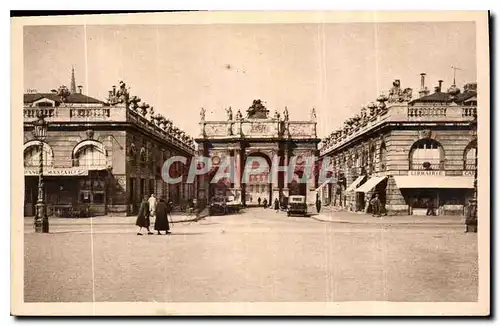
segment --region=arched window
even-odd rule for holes
[[[387,151],[385,143],[383,141],[380,147],[380,152],[379,156],[380,168],[381,171],[385,171],[386,169],[387,161]]]
[[[74,160],[74,166],[93,167],[104,167],[107,161],[106,157],[107,155],[106,151],[103,145],[96,141],[84,141],[76,146],[73,152]]]
[[[440,143],[433,139],[423,139],[414,143],[410,150],[409,158],[411,170],[442,170],[444,167],[444,151]]]
[[[43,146],[43,166],[53,166],[53,152],[51,148],[47,143],[43,143],[37,140],[27,142],[24,146],[24,166],[34,166],[38,167],[40,164],[40,152]]]
[[[467,145],[464,151],[464,170],[468,170],[471,171],[475,169],[475,160],[477,147],[477,143],[474,141]]]

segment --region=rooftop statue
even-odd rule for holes
[[[283,113],[284,117],[284,120],[287,121],[289,120],[289,114],[286,106]]]
[[[228,116],[228,119],[229,121],[234,119],[233,118],[232,108],[230,107],[226,109],[226,112]]]
[[[236,120],[241,120],[243,118],[240,110],[238,109],[237,113],[236,114]]]
[[[313,108],[311,111],[311,121],[312,121],[316,122],[317,118],[315,109]]]
[[[200,113],[200,119],[201,121],[205,121],[205,117],[206,111],[202,106]]]
[[[256,99],[255,101],[254,99],[252,106],[250,106],[247,110],[247,118],[254,119],[267,119],[269,110],[263,105],[261,100],[260,99]]]

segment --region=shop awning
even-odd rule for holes
[[[370,178],[367,182],[360,186],[360,187],[354,190],[357,192],[368,192],[371,190],[378,184],[386,178],[388,177],[386,176],[382,176],[378,177],[374,177]]]
[[[452,188],[473,189],[474,178],[470,176],[394,176],[395,181],[399,189],[400,188]]]
[[[360,176],[348,187],[347,187],[345,191],[348,192],[354,191],[358,186],[364,178],[366,176]]]

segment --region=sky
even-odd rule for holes
[[[226,120],[225,108],[231,106],[235,113],[239,108],[244,115],[254,99],[261,99],[273,115],[275,110],[282,112],[287,106],[291,120],[307,120],[314,106],[318,119],[317,133],[321,139],[342,125],[343,121],[353,116],[382,93],[387,93],[394,79],[400,79],[402,88],[411,87],[416,95],[420,87],[420,73],[426,72],[426,85],[431,91],[441,78],[446,88],[453,82],[453,66],[461,68],[456,73],[457,87],[476,80],[476,32],[474,22],[407,22],[403,23],[265,24],[189,25],[90,25],[68,26],[24,26],[24,89],[35,89],[40,92],[47,92],[62,85],[70,86],[71,69],[74,65],[77,86],[82,84],[84,94],[105,101],[109,90],[123,80],[130,88],[131,94],[138,96],[193,137],[199,136],[199,114],[201,106],[206,108],[206,120]]]

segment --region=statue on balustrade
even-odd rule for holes
[[[205,117],[206,111],[202,106],[200,113],[200,119],[202,122],[205,121]]]
[[[263,105],[261,100],[260,99],[256,99],[255,101],[254,99],[252,106],[250,106],[247,110],[247,118],[252,119],[267,119],[269,110]]]
[[[387,107],[386,106],[385,102],[388,101],[388,97],[384,95],[380,95],[377,99],[378,103],[379,101],[378,107],[379,111],[383,110]],[[411,89],[410,88],[410,93],[411,93]],[[411,94],[410,95],[411,98]]]
[[[387,99],[389,103],[397,103],[410,101],[412,97],[412,89],[410,88],[406,88],[402,91],[400,80],[396,79],[393,83],[393,87],[390,89],[388,99]]]
[[[233,119],[233,117],[232,108],[230,107],[226,109],[226,112],[228,117],[228,121],[234,120]]]
[[[367,109],[364,105],[361,110],[361,123],[367,122],[366,121],[368,117],[367,114]]]
[[[283,111],[284,121],[289,121],[289,115],[287,107],[285,105],[284,113]]]
[[[239,108],[236,114],[236,120],[241,120],[243,119],[241,111],[240,112]]]
[[[147,110],[149,107],[149,105],[147,103],[143,102],[139,108],[141,109],[141,112],[140,113],[144,116],[146,116],[147,112]]]
[[[128,104],[128,108],[129,108],[133,110],[137,110],[139,107],[139,103],[141,100],[140,98],[136,96],[132,96],[129,101]]]
[[[58,95],[61,99],[62,102],[66,102],[67,100],[67,98],[71,93],[67,87],[63,85],[58,88]]]
[[[311,111],[311,115],[310,120],[314,122],[318,121],[317,120],[317,118],[315,109],[314,107]]]

